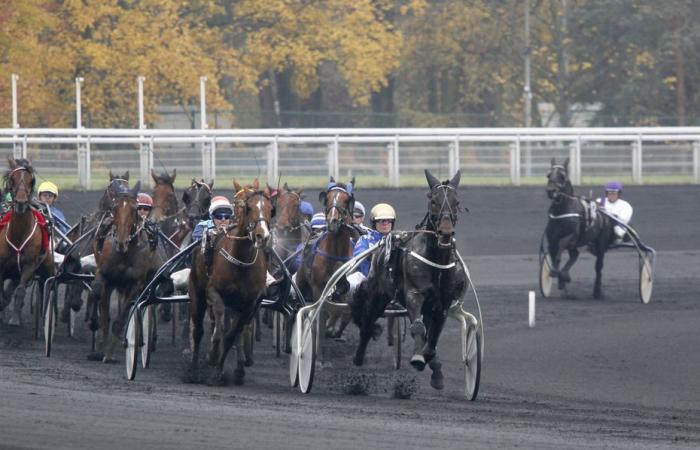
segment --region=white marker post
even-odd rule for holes
[[[535,327],[535,291],[529,291],[529,323],[529,327],[531,328]]]

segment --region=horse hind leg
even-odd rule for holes
[[[366,351],[370,339],[379,337],[381,333],[381,326],[376,322],[383,312],[386,304],[379,296],[372,296],[367,287],[367,282],[363,282],[353,296],[353,300],[350,305],[353,319],[360,329],[360,340],[353,361],[356,366],[360,366],[363,364]]]
[[[602,287],[602,273],[604,258],[604,250],[598,249],[596,257],[596,261],[595,268],[596,276],[594,286],[594,290],[593,295],[595,299],[599,299],[603,298]]]
[[[13,295],[12,306],[12,310],[8,321],[8,325],[15,326],[21,326],[21,313],[24,306],[24,301],[26,294],[26,286],[24,282],[20,282],[15,289]]]

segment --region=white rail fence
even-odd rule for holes
[[[54,178],[66,187],[99,188],[105,186],[106,172],[129,170],[150,186],[150,171],[178,169],[178,181],[184,183],[191,177],[219,180],[218,185],[229,184],[232,177],[248,179],[256,175],[274,185],[280,177],[298,185],[318,184],[328,177],[342,178],[354,175],[362,186],[400,187],[424,184],[423,169],[428,168],[440,177],[448,178],[458,169],[462,170],[464,182],[475,184],[543,184],[552,156],[561,161],[569,157],[571,177],[575,184],[590,183],[613,177],[631,183],[700,183],[700,127],[653,128],[542,128],[376,129],[198,129],[0,129],[0,149],[17,157],[29,157],[44,178]]]

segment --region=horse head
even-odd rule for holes
[[[236,193],[234,196],[234,203],[235,215],[238,220],[238,225],[240,229],[248,233],[256,248],[262,248],[266,246],[270,236],[270,223],[274,214],[274,208],[271,199],[271,194],[268,187],[261,191],[257,177],[251,185],[242,186],[234,180],[234,186]]]
[[[13,204],[14,211],[18,213],[23,213],[27,211],[36,180],[34,176],[34,170],[27,159],[15,159],[8,156],[9,171],[4,175],[5,183],[5,191],[11,192],[14,203]]]
[[[326,219],[329,232],[336,233],[343,225],[351,227],[352,221],[352,214],[354,207],[354,192],[355,178],[353,177],[349,183],[345,184],[336,181],[331,176],[329,182],[325,191],[320,192],[319,196],[319,200],[323,205],[325,209]]]
[[[127,171],[123,174],[113,174],[111,170],[109,172],[109,183],[99,203],[99,209],[106,212],[112,210],[115,200],[116,202],[117,193],[123,189],[128,189],[129,185],[129,171]]]
[[[459,206],[459,201],[457,197],[457,190],[460,180],[461,174],[459,169],[451,180],[447,181],[441,182],[426,169],[425,172],[430,191],[427,195],[429,199],[428,208],[428,223],[438,238],[438,246],[442,248],[453,247],[453,237],[455,233],[455,226],[458,218]]]
[[[140,222],[137,210],[137,197],[140,187],[140,181],[130,190],[122,186],[118,185],[118,181],[114,180],[110,186],[113,188],[116,194],[112,211],[113,216],[112,223],[116,245],[116,251],[120,253],[126,253],[130,242],[136,237],[140,229]]]
[[[210,205],[214,180],[212,180],[207,184],[203,179],[199,181],[192,179],[191,185],[183,192],[182,199],[188,219],[192,225],[197,221],[207,218],[208,214],[208,209]]]
[[[568,167],[569,161],[568,157],[562,164],[557,164],[554,157],[553,159],[552,157],[550,170],[547,175],[547,182],[546,191],[549,198],[554,200],[559,198],[561,193],[572,193],[573,191],[571,183],[568,174]]]
[[[278,192],[274,197],[275,208],[277,212],[276,217],[276,228],[282,230],[291,230],[299,228],[302,221],[300,209],[302,189],[290,189],[286,182],[282,188]]]
[[[174,183],[176,176],[176,169],[173,170],[171,175],[165,172],[159,175],[152,169],[151,175],[155,183],[153,191],[153,198],[154,204],[152,216],[154,220],[158,220],[162,218],[176,213],[178,209],[177,199],[174,190]]]

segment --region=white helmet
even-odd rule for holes
[[[353,214],[361,213],[362,216],[365,216],[365,209],[364,205],[360,202],[355,200]]]
[[[370,213],[370,220],[373,222],[377,220],[383,219],[396,220],[396,214],[394,208],[388,204],[384,203],[380,203],[373,207]]]
[[[216,210],[223,209],[228,209],[233,215],[233,208],[230,202],[226,197],[222,196],[215,196],[211,201],[209,209],[209,214],[212,215]]]

